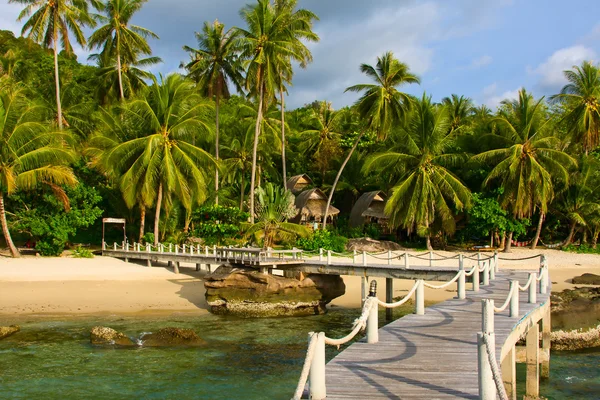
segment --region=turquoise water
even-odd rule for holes
[[[345,335],[359,311],[333,308],[327,315],[295,318],[243,319],[210,315],[173,317],[83,318],[65,320],[37,319],[19,321],[23,331],[0,342],[0,399],[266,399],[289,399],[294,391],[304,359],[309,331],[325,331],[332,336]],[[600,399],[600,352],[592,353],[553,353],[550,381],[542,384],[542,394],[551,399]],[[135,338],[143,332],[154,331],[162,327],[175,326],[193,329],[208,342],[207,346],[199,348],[149,348],[119,349],[94,347],[89,344],[89,331],[93,325],[110,326]],[[330,359],[338,352],[329,346],[327,355]],[[13,322],[0,320],[0,325]]]

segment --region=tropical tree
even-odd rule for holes
[[[61,185],[74,185],[77,181],[72,171],[68,165],[75,160],[75,154],[68,145],[72,138],[67,130],[54,132],[44,120],[46,110],[39,105],[30,101],[24,87],[16,85],[9,85],[0,81],[0,219],[3,235],[13,257],[18,257],[19,253],[11,238],[7,222],[4,198],[11,195],[17,190],[31,190],[42,184],[49,185],[58,197],[68,204],[68,200]]]
[[[242,94],[243,67],[239,57],[239,50],[237,46],[237,32],[234,28],[224,31],[224,24],[216,20],[211,24],[205,22],[201,33],[195,32],[198,45],[197,49],[186,46],[182,48],[189,52],[192,60],[185,67],[188,71],[190,77],[194,79],[201,90],[208,97],[215,98],[216,110],[215,127],[215,159],[219,161],[219,119],[220,99],[229,99],[230,95],[228,83],[233,85]],[[215,204],[218,204],[219,178],[218,167],[215,171],[215,189],[216,193]]]
[[[574,136],[575,140],[581,144],[586,155],[598,146],[600,137],[600,68],[588,61],[584,61],[581,66],[574,66],[572,70],[564,71],[564,74],[569,83],[562,88],[560,94],[551,97],[551,100],[561,102],[568,108],[564,118],[569,130]]]
[[[107,0],[101,8],[105,15],[97,15],[96,19],[103,25],[96,30],[89,38],[89,44],[90,48],[102,48],[102,53],[115,58],[116,62],[115,68],[117,72],[119,91],[119,96],[121,100],[125,98],[125,94],[123,86],[123,69],[122,64],[124,60],[126,64],[136,64],[140,54],[145,55],[151,55],[152,51],[146,39],[150,37],[158,39],[157,35],[151,31],[142,27],[134,25],[130,25],[130,21],[134,14],[141,9],[148,0]]]
[[[18,22],[28,17],[22,29],[22,34],[47,48],[52,47],[54,52],[55,85],[57,109],[57,120],[59,129],[63,128],[63,120],[61,104],[59,70],[58,66],[59,40],[66,54],[72,54],[73,50],[69,33],[73,33],[77,42],[83,47],[87,43],[82,28],[86,26],[95,27],[95,22],[88,12],[89,4],[99,8],[99,2],[95,0],[90,1],[84,0],[9,0],[9,3],[18,3],[26,6],[18,15]]]
[[[559,141],[551,129],[551,121],[548,117],[542,99],[535,101],[533,97],[522,88],[519,92],[519,98],[511,101],[507,100],[503,101],[499,116],[494,119],[496,127],[495,132],[482,136],[482,141],[494,144],[495,149],[485,151],[473,157],[474,161],[491,164],[493,168],[484,181],[484,186],[496,181],[503,189],[500,199],[500,205],[518,219],[531,217],[535,210],[539,210],[540,215],[536,235],[532,243],[532,248],[537,244],[544,217],[554,196],[554,180],[564,185],[568,184],[568,169],[576,165],[575,159],[558,149]],[[512,236],[510,231],[505,251],[510,251]]]
[[[410,107],[412,102],[408,94],[398,91],[397,87],[409,83],[420,83],[419,78],[410,72],[408,66],[395,58],[392,52],[387,52],[378,57],[376,67],[366,64],[361,65],[360,70],[375,82],[374,84],[360,84],[349,87],[345,91],[358,92],[364,92],[355,105],[363,121],[364,126],[341,166],[337,174],[328,197],[323,225],[323,229],[325,229],[329,209],[336,186],[345,167],[366,131],[370,130],[375,131],[379,140],[385,140],[393,125],[401,123]]]
[[[473,102],[470,98],[453,94],[449,97],[444,97],[442,100],[442,104],[448,109],[448,113],[451,120],[451,130],[457,130],[466,124],[471,116],[475,113]]]
[[[458,165],[466,159],[464,155],[452,153],[456,134],[450,129],[452,121],[447,108],[434,106],[429,97],[424,94],[422,98],[414,104],[414,110],[408,119],[407,124],[402,128],[403,138],[393,150],[373,155],[365,162],[364,172],[381,171],[392,172],[392,178],[397,177],[398,180],[386,205],[385,211],[390,219],[390,225],[394,227],[403,226],[409,233],[415,231],[421,236],[426,237],[428,250],[432,249],[431,236],[438,226],[442,232],[452,234],[455,229],[454,208],[457,212],[470,205],[470,190],[448,169]]]
[[[101,127],[91,140],[88,151],[93,158],[93,162],[100,170],[119,177],[119,186],[126,203],[130,208],[139,203],[141,197],[147,205],[152,198],[156,209],[154,227],[155,245],[159,242],[159,225],[163,200],[176,198],[186,210],[190,211],[193,205],[202,203],[207,195],[205,168],[214,167],[216,163],[213,157],[197,145],[210,138],[213,129],[207,122],[207,111],[212,106],[203,101],[195,89],[193,83],[174,73],[153,83],[145,92],[142,98],[117,107],[122,116],[112,120],[117,125],[120,118],[134,134],[122,128],[114,129],[110,126],[105,129]]]
[[[245,232],[245,237],[254,237],[262,240],[264,248],[272,247],[277,239],[292,239],[298,236],[303,237],[307,237],[310,233],[307,227],[285,221],[296,216],[298,211],[294,204],[294,197],[290,191],[276,186],[269,182],[265,184],[264,188],[259,187],[256,192],[256,213],[255,217],[257,222],[249,225]]]

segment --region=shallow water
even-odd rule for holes
[[[343,336],[360,311],[334,308],[327,315],[295,318],[244,319],[211,315],[171,317],[94,317],[63,320],[35,318],[19,321],[23,331],[0,342],[0,398],[15,399],[140,399],[289,399],[294,391],[304,359],[309,331],[325,331],[332,336]],[[542,394],[551,399],[600,399],[600,353],[558,353],[553,355],[550,381],[542,385]],[[208,346],[197,348],[149,348],[119,349],[94,347],[89,344],[89,331],[93,325],[107,325],[123,332],[136,339],[142,332],[155,331],[161,327],[175,326],[193,329],[208,342]],[[336,349],[328,347],[328,360],[338,353]],[[0,325],[14,321],[0,320]]]

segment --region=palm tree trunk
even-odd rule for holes
[[[538,243],[540,236],[543,223],[544,219],[544,214],[540,212],[540,214],[535,236],[531,244],[531,248],[533,251],[536,247]]]
[[[7,244],[10,250],[12,257],[16,258],[21,256],[13,242],[8,228],[5,211],[4,200],[3,194],[0,190],[0,220],[4,237]]]
[[[216,99],[216,127],[215,134],[216,132],[215,141],[215,157],[218,164],[219,156],[219,111],[220,101],[219,88],[217,88]],[[218,195],[219,187],[219,176],[218,165],[216,165],[215,168],[215,193],[216,191],[215,200],[215,205],[219,205],[219,199]]]
[[[254,197],[256,177],[257,161],[257,150],[261,127],[262,121],[262,114],[264,91],[264,86],[261,78],[259,78],[260,83],[259,100],[257,118],[255,129],[255,133],[253,147],[252,169],[251,174],[251,178],[250,197],[249,201],[250,223],[254,224],[255,217],[254,214]],[[262,73],[258,74],[262,77]]]
[[[600,231],[597,229],[595,227],[592,233],[592,248],[595,249],[597,248],[597,244],[598,238]]]
[[[121,59],[119,51],[117,46],[117,63],[118,79],[120,94],[120,99],[123,100],[124,98],[124,93],[122,79],[122,72]]]
[[[282,151],[282,158],[283,188],[286,189],[287,179],[286,163],[285,148],[286,147],[285,142],[285,111],[284,98],[283,87],[281,84],[280,88],[281,108],[281,129]]]
[[[431,242],[431,236],[428,234],[426,237],[426,244],[428,251],[433,251],[433,248]]]
[[[159,226],[161,207],[162,203],[163,191],[162,182],[159,186],[157,200],[155,216],[154,227],[154,245],[156,246],[158,245],[159,237]]]
[[[365,131],[363,130],[359,135],[356,140],[354,144],[343,163],[340,168],[337,174],[330,192],[328,198],[327,204],[325,210],[323,225],[322,227],[324,231],[326,227],[327,218],[332,199],[335,189],[343,171],[343,170],[350,159],[353,153],[357,147]]]
[[[145,221],[146,209],[144,205],[140,205],[140,224],[139,237],[139,241],[141,244],[145,231]]]
[[[56,91],[57,112],[58,126],[62,131],[63,123],[62,110],[60,96],[60,83],[59,79],[58,56],[58,35],[56,31],[54,34],[54,45],[53,43],[54,51],[55,87]]]
[[[503,251],[506,253],[510,253],[512,244],[513,232],[509,232],[508,236],[506,239],[505,246]]]
[[[506,241],[506,232],[504,232],[503,231],[501,240],[500,242],[500,246],[498,246],[502,249],[506,248],[505,247]]]
[[[569,234],[562,246],[567,246],[571,244],[573,240],[574,235],[576,226],[576,222],[572,221],[570,225],[570,229]]]
[[[241,182],[240,201],[240,210],[243,211],[244,194],[245,190],[245,171],[242,171],[241,178]]]

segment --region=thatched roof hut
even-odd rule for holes
[[[299,211],[298,215],[294,218],[293,222],[299,223],[300,222],[308,222],[312,221],[321,222],[325,214],[325,210],[327,203],[327,197],[319,188],[314,188],[312,189],[303,191],[303,192],[296,196],[295,205]],[[330,218],[340,213],[340,210],[330,205],[328,215]]]
[[[351,227],[358,227],[364,225],[366,222],[375,220],[379,223],[387,223],[388,218],[384,212],[385,205],[387,201],[387,197],[383,191],[373,191],[362,194],[355,204],[351,212],[349,223]]]
[[[292,193],[296,195],[304,190],[308,186],[313,184],[312,180],[309,176],[305,174],[293,176],[287,180],[286,185],[287,189],[291,191]]]

